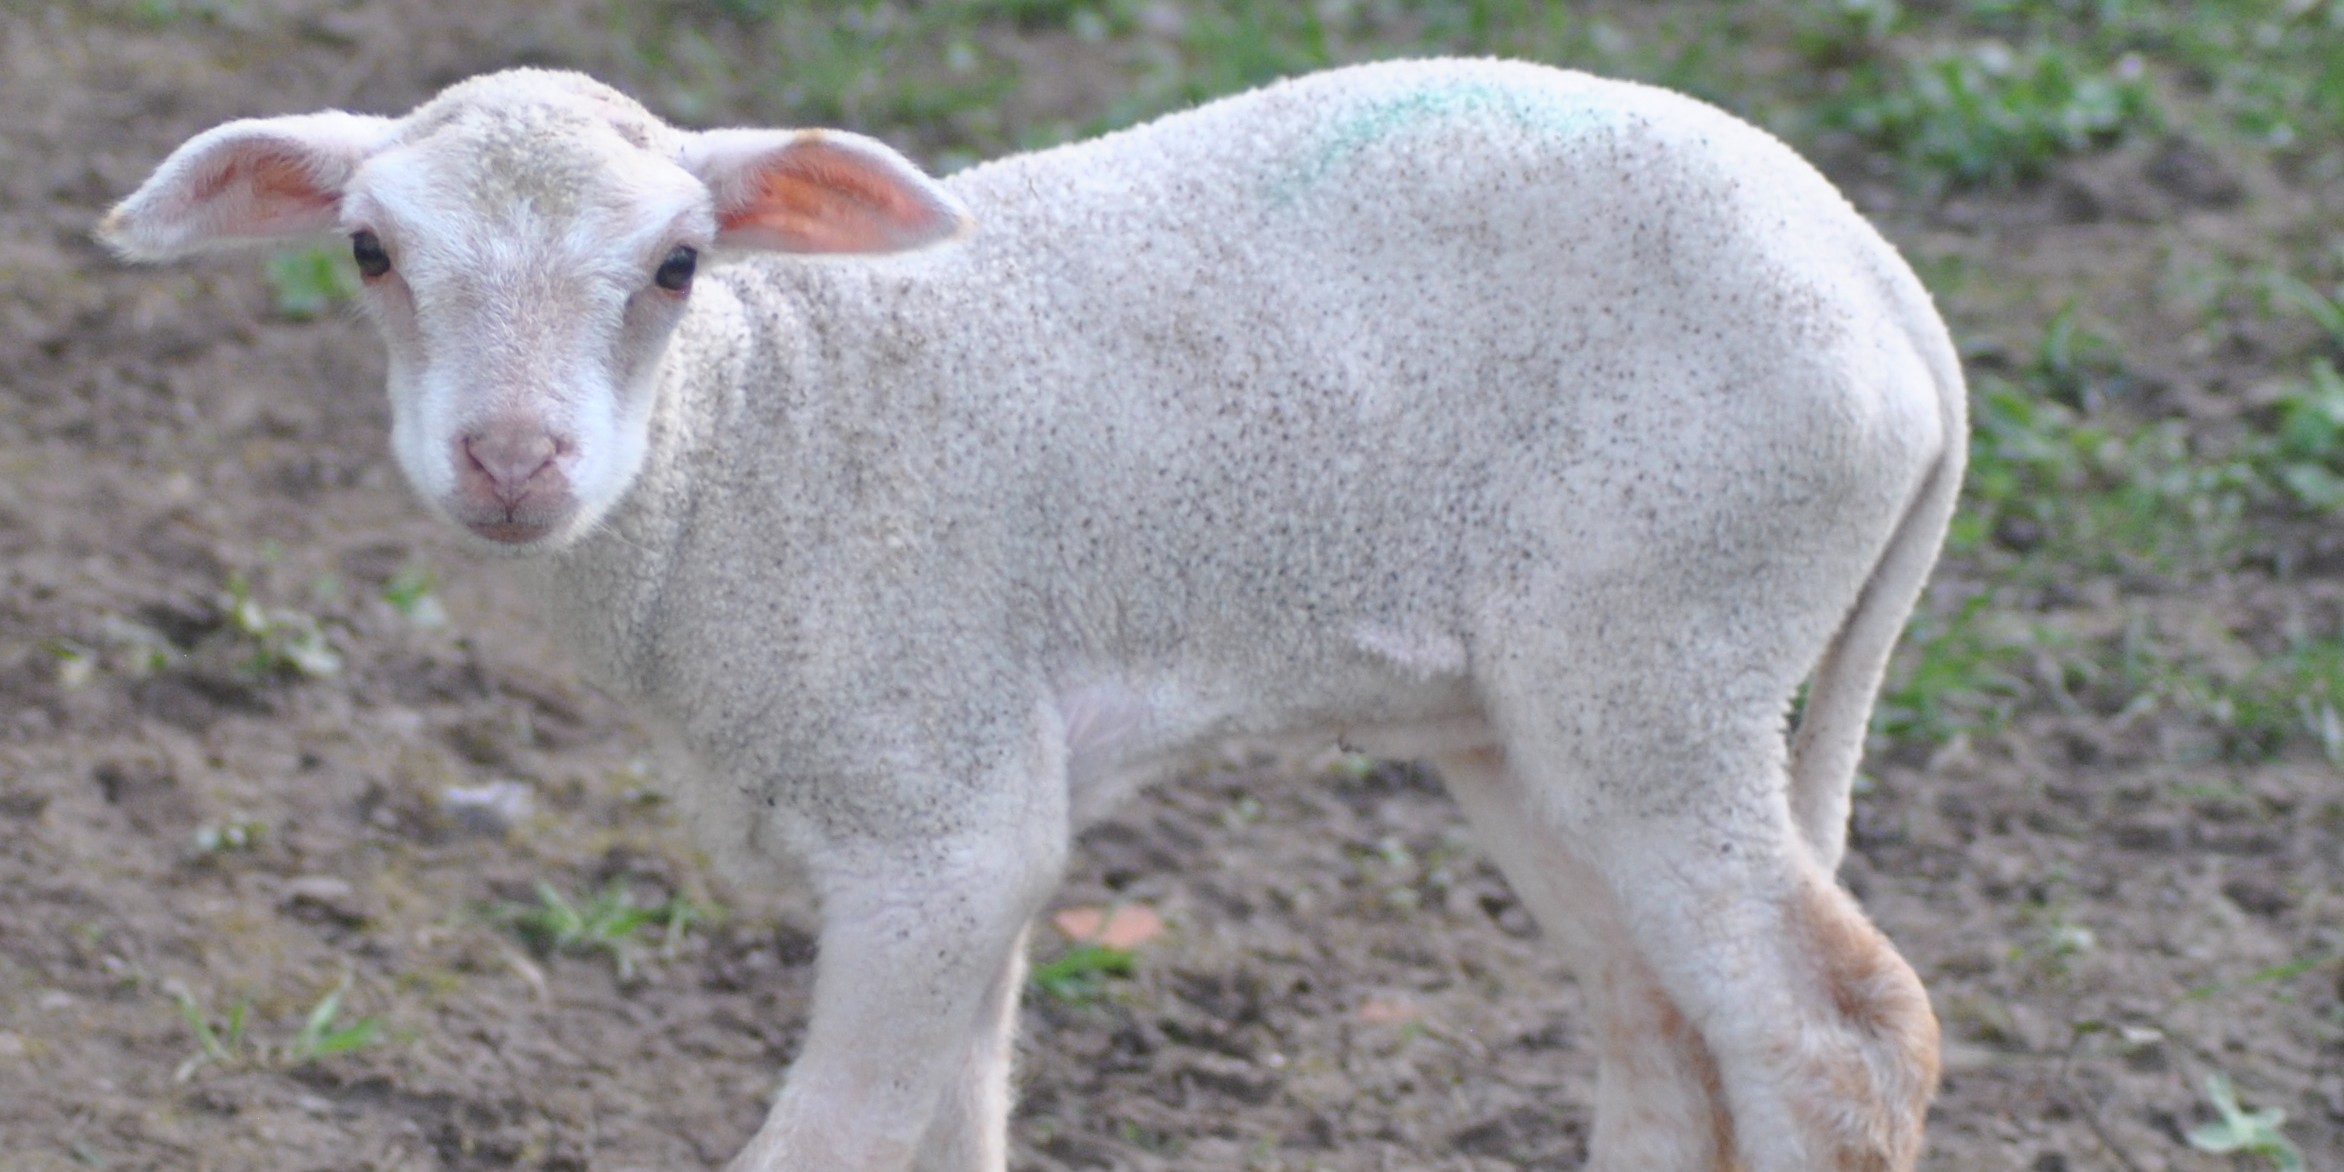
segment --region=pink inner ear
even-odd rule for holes
[[[306,219],[333,211],[339,203],[339,194],[322,188],[301,161],[290,155],[274,151],[233,157],[215,174],[207,178],[192,193],[190,205],[201,206],[243,187],[251,222],[245,230],[261,231],[274,222],[292,218]]]
[[[900,251],[949,235],[958,227],[954,217],[895,176],[852,151],[816,140],[797,143],[752,178],[749,198],[721,213],[722,231],[765,236],[786,251],[813,253],[867,253]]]

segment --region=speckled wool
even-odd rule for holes
[[[802,867],[824,900],[814,1020],[773,1113],[735,1170],[1003,1169],[1008,1057],[1024,929],[1055,884],[1073,831],[1132,790],[1233,739],[1347,745],[1436,761],[1485,844],[1581,971],[1604,1059],[1590,1166],[1603,1169],[1910,1170],[1935,1077],[1936,1026],[1914,975],[1835,883],[1852,775],[1886,657],[1934,559],[1962,474],[1964,387],[1947,335],[1911,271],[1822,178],[1775,139],[1712,108],[1665,91],[1516,63],[1430,60],[1346,69],[1279,84],[1127,131],[926,181],[834,157],[807,172],[838,201],[806,216],[881,219],[880,246],[760,251],[803,211],[734,157],[753,143],[668,129],[623,96],[573,76],[521,71],[469,83],[405,119],[315,123],[224,174],[332,195],[334,211],[301,225],[380,233],[399,266],[369,301],[390,345],[399,455],[428,505],[524,553],[566,635],[692,762],[677,782],[714,848]],[[173,158],[105,229],[127,254],[170,256],[238,218],[186,193],[219,174]],[[737,253],[675,299],[644,289],[653,263],[710,242]],[[898,246],[884,225],[925,212],[969,225]],[[561,486],[565,508],[527,515],[518,483]],[[1811,679],[1795,737],[1785,713]]]

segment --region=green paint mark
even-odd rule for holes
[[[1459,117],[1480,120],[1501,119],[1526,130],[1540,131],[1555,137],[1574,136],[1607,120],[1607,111],[1590,101],[1541,91],[1504,87],[1477,81],[1458,81],[1426,87],[1400,96],[1370,102],[1334,123],[1318,149],[1296,172],[1275,185],[1270,195],[1274,204],[1285,204],[1377,143],[1431,120]]]

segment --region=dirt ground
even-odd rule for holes
[[[184,136],[234,116],[339,106],[394,113],[469,72],[523,61],[583,66],[656,95],[592,9],[494,3],[253,0],[248,3],[0,6],[0,1168],[673,1170],[716,1166],[751,1133],[798,1039],[810,984],[811,915],[793,895],[715,877],[673,824],[642,737],[616,705],[581,682],[498,567],[463,554],[413,506],[388,459],[378,342],[347,314],[289,320],[249,256],[148,272],[119,268],[87,239],[95,217]],[[1022,1023],[1015,1169],[1573,1169],[1584,1157],[1594,1072],[1576,989],[1426,774],[1332,759],[1219,762],[1086,833],[1062,905],[1146,904],[1169,928],[1094,990],[1029,996]],[[2200,1170],[2256,1166],[2190,1150],[2182,1135],[2210,1118],[2203,1078],[2225,1071],[2250,1105],[2281,1107],[2312,1168],[2344,1168],[2344,987],[2321,951],[2344,945],[2344,780],[2314,749],[2240,762],[2190,750],[2156,722],[2089,705],[2028,711],[1994,737],[1875,748],[1844,877],[1929,983],[1950,1047],[1926,1168]],[[2196,215],[2210,234],[2265,201],[2309,198],[2271,175],[2241,204],[2136,151],[2014,197],[1916,204],[1859,171],[1841,176],[1916,254],[2002,257],[2011,272],[2133,264],[2152,220]],[[2195,586],[2186,606],[2248,630],[2335,629],[2344,605],[2335,544],[2312,532],[2275,537],[2274,569]],[[638,927],[624,976],[607,949],[533,950],[511,923],[544,883],[574,900],[615,889],[639,907],[724,909]],[[2113,585],[2079,572],[2045,608],[2081,630],[2122,621]],[[373,1018],[380,1036],[343,1054],[304,1055],[303,1019],[339,987],[338,1028]],[[1107,97],[1089,65],[1025,96],[1077,118]],[[2149,354],[2171,388],[2210,385],[2217,356]],[[202,1063],[186,1005],[221,1038],[240,1004],[245,1028]],[[451,804],[451,789],[525,801],[507,816]],[[734,109],[721,94],[689,116],[713,124]],[[1044,928],[1038,962],[1068,950]]]

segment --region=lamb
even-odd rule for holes
[[[1484,844],[1582,975],[1603,1059],[1590,1167],[1609,1170],[1911,1170],[1936,1076],[1937,1026],[1917,976],[1833,878],[1873,696],[1949,522],[1966,453],[1963,379],[1944,327],[1909,268],[1820,175],[1766,133],[1670,92],[1514,62],[1437,60],[1347,68],[1278,84],[1130,130],[933,179],[877,141],[834,130],[679,130],[583,75],[523,69],[463,81],[401,119],[332,112],[231,122],[189,140],[103,222],[101,237],[134,261],[329,231],[348,236],[388,352],[394,454],[422,500],[484,551],[521,556],[581,659],[696,763],[680,784],[712,846],[793,861],[818,893],[822,923],[812,1022],[775,1103],[734,1172],[1001,1172],[1023,943],[1084,823],[1234,737],[1433,761]]]

